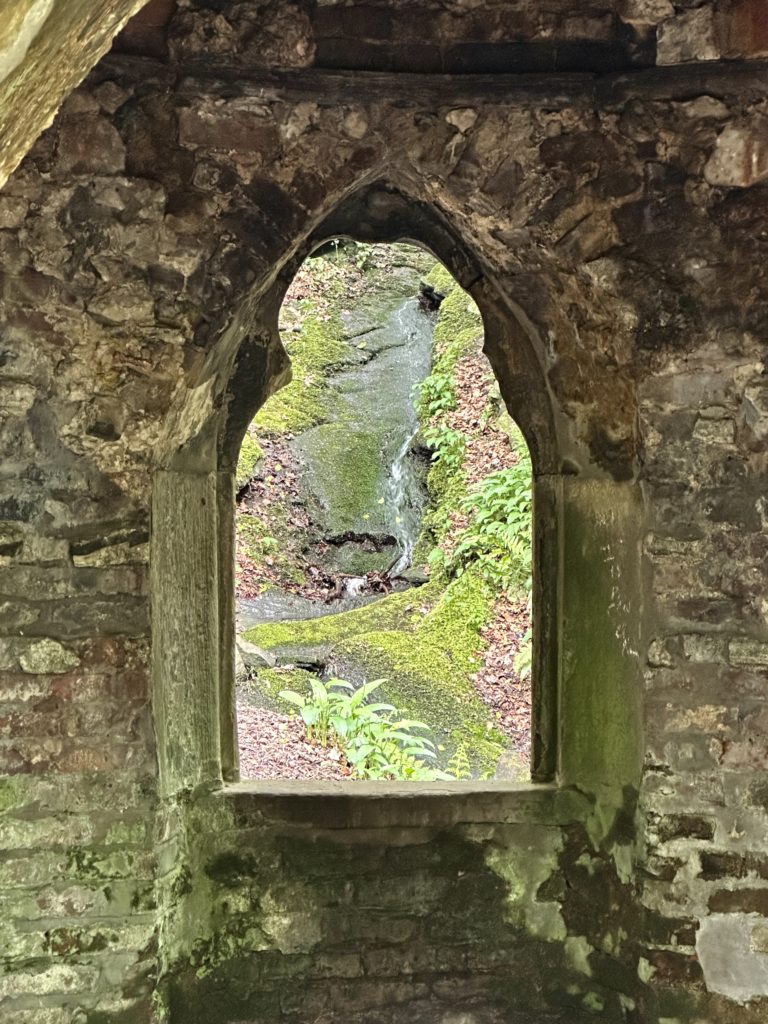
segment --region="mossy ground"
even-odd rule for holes
[[[256,677],[239,685],[247,701],[258,707],[263,707],[285,713],[287,706],[285,702],[279,698],[279,693],[284,690],[293,690],[303,693],[309,692],[310,682],[316,676],[303,668],[287,668],[260,669]]]
[[[249,427],[242,442],[236,469],[236,486],[239,491],[252,477],[259,462],[263,456],[263,449],[252,432],[253,428]]]
[[[383,695],[403,713],[428,723],[445,751],[441,761],[446,762],[459,746],[466,747],[474,774],[490,772],[504,750],[504,738],[488,724],[488,711],[472,685],[471,675],[480,666],[482,657],[480,631],[490,616],[492,595],[484,582],[469,573],[447,584],[436,579],[418,590],[393,594],[363,608],[310,620],[258,626],[244,634],[248,640],[266,649],[321,650],[336,672],[368,679],[384,678]]]
[[[324,319],[308,317],[297,334],[283,336],[283,343],[291,361],[292,380],[266,402],[253,421],[253,427],[256,432],[268,436],[281,436],[300,433],[329,418],[333,397],[327,386],[327,379],[331,370],[351,361],[350,347],[343,341],[344,329],[340,318],[335,315]]]

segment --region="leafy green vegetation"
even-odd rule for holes
[[[332,743],[340,748],[358,778],[431,781],[453,777],[428,766],[426,760],[435,756],[433,743],[420,733],[429,728],[425,723],[402,717],[392,704],[384,702],[369,703],[368,699],[382,684],[384,680],[374,680],[356,688],[346,680],[332,679],[326,684],[314,678],[310,684],[310,696],[291,690],[282,690],[278,696],[297,708],[306,727],[308,739],[325,747]]]
[[[520,461],[514,466],[491,474],[483,479],[460,503],[460,510],[470,515],[469,523],[461,535],[448,560],[448,567],[453,574],[460,575],[469,565],[475,565],[482,576],[496,588],[508,591],[523,586],[530,590],[532,565],[531,532],[532,498],[531,468],[529,457],[521,454]]]

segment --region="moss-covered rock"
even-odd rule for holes
[[[386,534],[388,530],[385,502],[386,468],[382,463],[381,438],[375,423],[367,429],[340,420],[321,424],[305,433],[293,443],[304,465],[303,487],[308,497],[313,518],[323,536],[334,537],[350,532],[376,534]]]

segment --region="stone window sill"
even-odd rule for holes
[[[278,781],[247,781],[227,784],[216,793],[216,798],[228,801],[238,820],[249,819],[253,824],[275,822],[332,829],[411,827],[445,827],[465,823],[504,823],[560,825],[582,819],[588,811],[588,801],[576,790],[546,784],[469,781],[446,784],[423,783],[349,782],[309,782],[282,780]]]

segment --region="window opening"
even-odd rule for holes
[[[293,380],[265,403],[247,429],[237,468],[236,551],[236,694],[241,778],[456,780],[475,778],[529,778],[531,695],[531,581],[532,493],[530,456],[522,434],[507,414],[490,365],[482,352],[483,328],[479,308],[430,254],[410,244],[368,245],[335,238],[318,249],[302,264],[285,296],[280,315],[281,338],[292,363]]]

